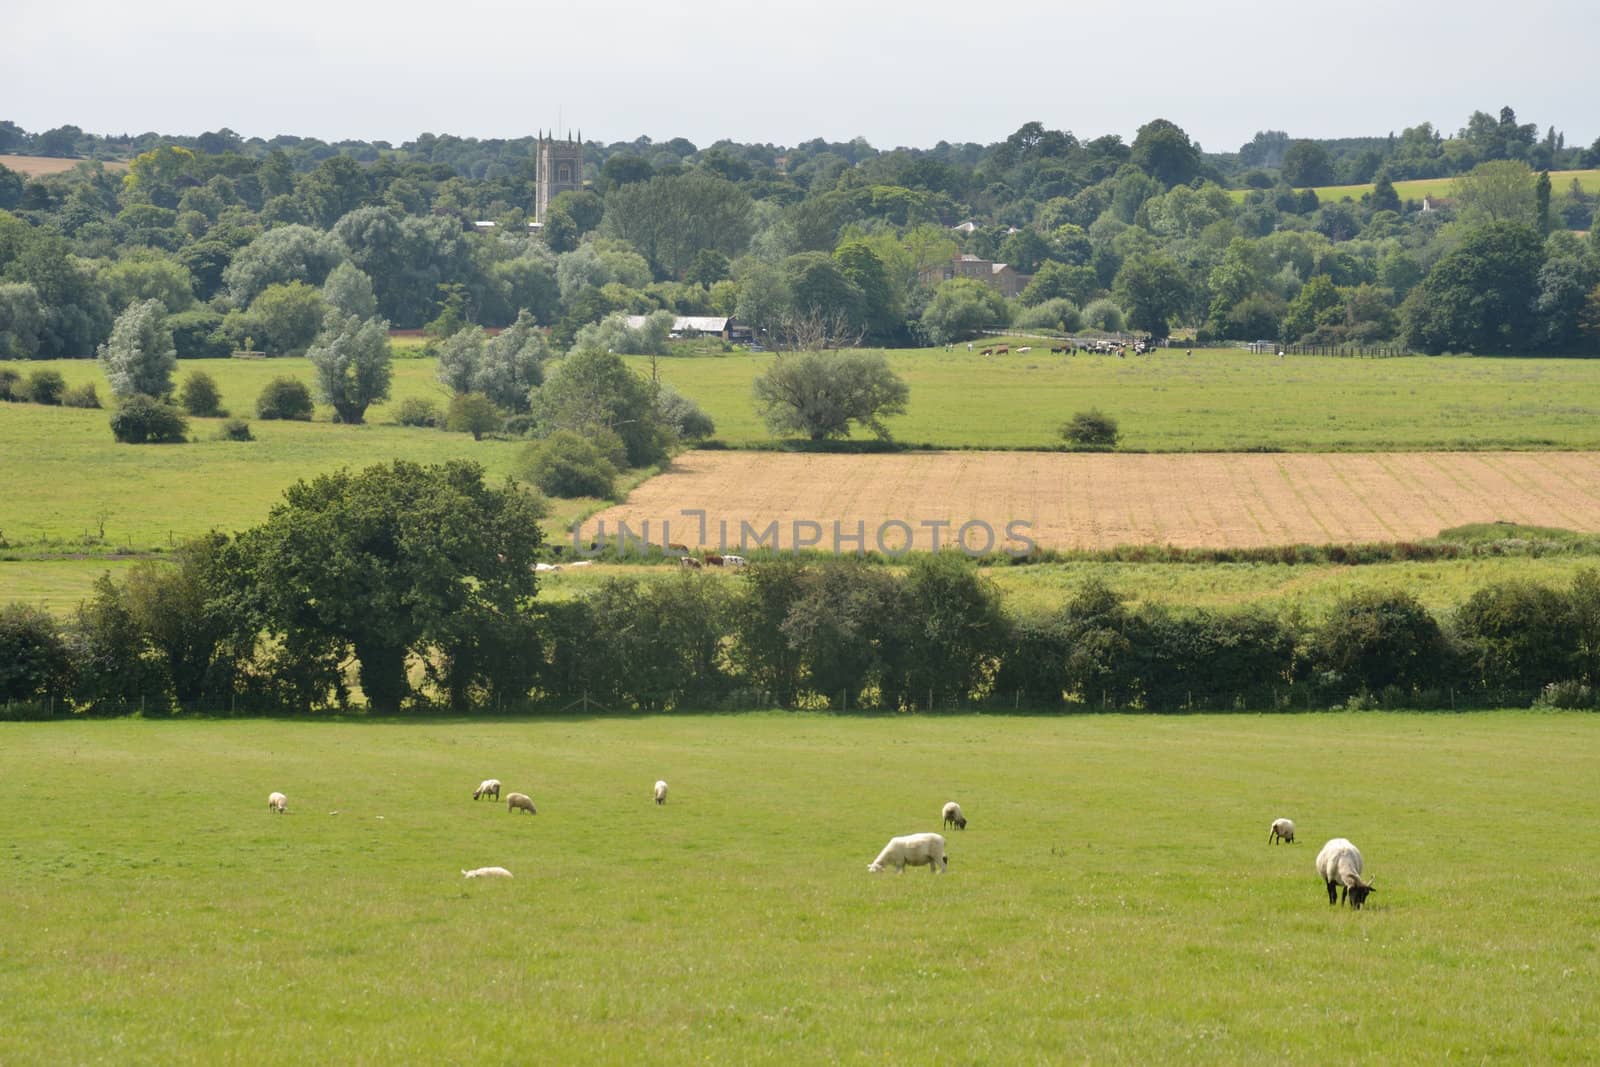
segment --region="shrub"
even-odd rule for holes
[[[233,418],[226,421],[218,431],[218,439],[228,441],[253,441],[254,437],[246,420],[238,418]]]
[[[224,358],[232,354],[233,342],[223,330],[224,316],[208,309],[196,309],[168,316],[167,325],[171,329],[176,357],[180,359],[197,358]]]
[[[446,417],[446,427],[449,431],[470,433],[475,440],[481,440],[484,434],[500,429],[504,422],[504,415],[486,395],[481,393],[461,393],[452,398]]]
[[[1590,686],[1575,680],[1548,682],[1532,705],[1537,708],[1562,709],[1581,709],[1592,708],[1595,704],[1595,695]]]
[[[1118,421],[1094,408],[1076,414],[1060,428],[1060,435],[1075,448],[1087,450],[1108,450],[1116,448],[1119,437]]]
[[[193,371],[186,378],[179,392],[179,400],[183,408],[188,414],[198,417],[215,417],[228,414],[220,406],[220,393],[214,379],[203,371]]]
[[[401,401],[397,408],[396,421],[398,425],[416,427],[438,427],[443,419],[437,404],[429,399],[413,397]]]
[[[1355,594],[1338,602],[1314,635],[1309,649],[1311,662],[1331,697],[1381,691],[1392,684],[1408,690],[1432,686],[1447,675],[1451,650],[1435,618],[1410,593],[1369,590]]]
[[[8,368],[0,368],[0,402],[20,401],[25,398],[21,395],[22,387],[17,384],[21,379],[17,372]]]
[[[110,418],[110,426],[117,441],[124,443],[182,443],[189,425],[178,410],[156,398],[141,394],[134,394],[123,402]]]
[[[103,407],[98,397],[95,383],[84,383],[66,389],[61,396],[61,402],[63,406],[79,408],[97,409]]]
[[[519,475],[549,495],[566,498],[584,496],[611,497],[618,471],[597,445],[572,431],[556,431],[547,438],[528,447],[521,458],[518,468]]]
[[[314,407],[309,389],[302,381],[288,377],[278,377],[264,387],[257,400],[256,408],[258,417],[264,420],[279,419],[283,420],[310,421]]]
[[[34,403],[49,405],[60,405],[66,386],[61,374],[53,370],[36,370],[29,375],[23,387],[23,396]]]

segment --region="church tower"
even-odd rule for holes
[[[535,221],[542,225],[545,221],[550,203],[560,192],[581,190],[583,165],[581,133],[575,142],[570,134],[565,141],[540,133],[537,144]]]

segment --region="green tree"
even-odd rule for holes
[[[188,270],[173,260],[154,253],[123,259],[102,271],[101,280],[106,288],[110,306],[119,313],[133,303],[153,299],[160,301],[167,313],[183,312],[195,305],[194,281]]]
[[[1136,330],[1145,330],[1157,337],[1167,336],[1171,322],[1184,318],[1193,298],[1193,288],[1187,275],[1177,263],[1165,255],[1157,253],[1132,257],[1124,263],[1113,284],[1113,293],[1126,312],[1129,326]]]
[[[220,406],[220,392],[214,379],[207,372],[196,370],[187,375],[179,392],[179,401],[184,410],[189,414],[196,417],[217,417],[227,414]]]
[[[411,693],[407,657],[461,653],[496,620],[520,617],[535,594],[534,555],[541,542],[538,502],[509,485],[498,489],[485,485],[482,467],[459,461],[428,467],[397,461],[354,473],[343,470],[292,486],[263,524],[238,537],[240,597],[264,628],[289,650],[349,649],[358,661],[362,688],[373,710],[395,712]]]
[[[619,355],[589,348],[575,350],[552,366],[545,384],[534,395],[533,412],[536,425],[544,435],[564,428],[589,437],[597,431],[611,431],[623,440],[628,465],[641,468],[666,458],[666,440],[657,416],[650,384],[627,367]]]
[[[1401,307],[1402,330],[1407,343],[1417,350],[1432,353],[1447,351],[1483,353],[1515,351],[1535,344],[1539,327],[1535,313],[1544,248],[1536,230],[1526,224],[1499,222],[1469,232],[1459,246],[1439,260],[1425,278],[1408,296]]]
[[[223,279],[236,303],[241,306],[248,305],[271,285],[299,282],[311,286],[321,286],[332,269],[346,256],[343,246],[335,235],[299,225],[277,226],[262,233],[236,254],[222,273]]]
[[[1296,341],[1312,334],[1318,327],[1336,321],[1342,313],[1343,302],[1333,281],[1326,275],[1315,275],[1302,286],[1298,294],[1289,303],[1283,317],[1282,336],[1285,341]]]
[[[887,341],[896,337],[903,331],[902,313],[898,298],[890,284],[884,264],[868,244],[861,241],[847,241],[834,251],[834,258],[842,274],[862,295],[862,320],[869,337]]]
[[[1180,127],[1166,119],[1156,119],[1140,127],[1131,148],[1130,162],[1166,187],[1188,183],[1201,173],[1202,165],[1200,150]]]
[[[306,355],[316,370],[319,397],[334,407],[340,423],[361,424],[368,405],[388,399],[392,375],[391,354],[387,336],[388,322],[377,318],[364,320],[351,316],[325,330]]]
[[[1469,173],[1456,179],[1453,187],[1461,220],[1469,226],[1481,226],[1493,223],[1514,223],[1537,228],[1536,180],[1532,170],[1524,163],[1508,160],[1499,160],[1479,164]]]
[[[753,205],[747,193],[734,184],[705,171],[697,170],[678,175],[659,175],[647,181],[618,186],[607,193],[602,231],[630,242],[649,261],[653,269],[666,276],[679,279],[689,267],[698,250],[710,248],[732,257],[743,251],[753,233]]]
[[[258,396],[256,407],[258,417],[264,420],[277,420],[310,421],[314,407],[310,391],[302,381],[286,376],[280,376],[267,384]]]
[[[1308,140],[1294,141],[1285,154],[1281,166],[1281,174],[1285,182],[1297,188],[1315,187],[1332,184],[1334,177],[1332,161],[1326,149],[1316,142]]]
[[[371,279],[360,269],[348,261],[339,264],[329,273],[322,287],[322,296],[331,313],[341,317],[350,316],[366,319],[377,315],[377,306]]]
[[[323,328],[327,315],[327,307],[319,290],[305,283],[297,282],[269,285],[251,304],[249,314],[256,340],[264,351],[271,355],[297,355],[305,353]]]
[[[139,394],[157,397],[167,396],[172,391],[171,378],[176,366],[176,356],[171,331],[166,325],[163,307],[160,301],[152,299],[132,305],[117,318],[110,339],[98,349],[98,359],[114,395],[124,398]]]
[[[7,282],[0,284],[0,359],[29,359],[38,351],[44,324],[44,315],[34,286],[23,283]]]
[[[527,446],[518,462],[517,475],[550,496],[562,498],[585,497],[608,498],[612,496],[618,471],[598,445],[581,435],[569,430],[557,430],[544,439]]]
[[[883,441],[891,437],[883,418],[904,412],[910,394],[907,385],[892,371],[882,354],[851,352],[830,353],[806,352],[780,356],[753,384],[758,411],[774,434],[799,433],[814,441],[848,435],[856,422],[871,430]]]

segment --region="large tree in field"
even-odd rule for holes
[[[335,408],[341,422],[356,424],[363,422],[366,409],[372,403],[387,399],[392,375],[391,358],[387,334],[388,323],[380,318],[363,320],[350,315],[326,329],[306,355],[316,370],[318,390],[321,399]]]
[[[1166,119],[1155,119],[1140,128],[1131,149],[1130,162],[1168,187],[1179,184],[1186,184],[1200,173],[1202,165],[1200,150],[1180,127]]]
[[[289,648],[324,650],[330,646],[353,653],[359,663],[361,687],[374,710],[395,711],[410,693],[407,656],[429,657],[430,652],[457,659],[520,616],[536,589],[532,559],[541,541],[537,502],[511,486],[487,487],[480,466],[460,461],[429,467],[398,461],[354,473],[344,470],[292,486],[264,524],[240,535],[238,547],[244,596],[266,632]]]
[[[891,370],[882,354],[854,352],[829,353],[809,352],[780,356],[766,372],[755,380],[754,391],[758,409],[771,430],[776,434],[799,433],[815,441],[848,435],[854,422],[871,429],[880,439],[889,440],[890,434],[882,419],[886,416],[903,413],[909,397],[909,387]]]
[[[163,306],[159,300],[151,299],[129,306],[116,320],[109,340],[98,349],[98,358],[113,393],[122,398],[140,394],[162,398],[171,392],[171,378],[176,365],[176,354],[171,330],[166,324]]]
[[[1113,293],[1127,312],[1129,326],[1136,330],[1146,330],[1158,337],[1166,336],[1172,321],[1181,318],[1192,301],[1193,291],[1189,277],[1178,264],[1164,254],[1152,253],[1131,258],[1123,265],[1114,282]]]

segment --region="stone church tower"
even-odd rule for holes
[[[535,221],[543,225],[551,202],[560,192],[581,190],[583,165],[581,133],[575,142],[570,135],[565,141],[546,136],[541,132],[538,139],[536,161],[536,192]]]

